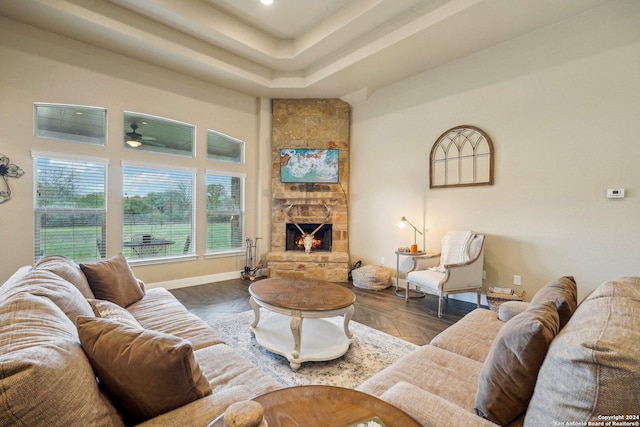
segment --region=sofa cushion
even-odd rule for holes
[[[580,305],[568,323],[553,342],[539,373],[538,381],[525,418],[525,426],[551,425],[559,420],[570,420],[584,426],[590,421],[603,421],[597,416],[638,414],[640,406],[640,321],[640,277],[630,277],[604,283],[596,288]]]
[[[499,331],[504,326],[504,322],[500,321],[495,312],[480,308],[474,310],[436,336],[429,344],[452,352],[480,362],[484,362],[491,348],[491,345]],[[483,325],[479,328],[477,325]]]
[[[533,392],[538,372],[547,352],[550,343],[558,332],[559,316],[552,301],[542,305],[530,306],[527,310],[508,321],[497,335],[480,374],[474,408],[475,413],[500,425],[508,424],[525,410]]]
[[[560,324],[560,329],[562,329],[577,308],[577,288],[575,280],[572,276],[564,276],[550,282],[534,295],[530,303],[532,305],[543,304],[548,301],[553,301],[559,314]]]
[[[189,311],[167,290],[163,288],[152,288],[147,291],[144,298],[126,308],[133,315],[143,328],[149,329],[177,336],[190,341],[194,350],[224,342],[220,336],[207,324],[201,319]],[[157,314],[161,312],[161,317]]]
[[[32,426],[43,425],[78,426],[122,426],[123,421],[112,405],[100,391],[93,371],[79,343],[75,324],[48,298],[21,292],[0,300],[0,426],[13,425]]]
[[[7,298],[12,295],[24,293],[48,298],[50,300],[63,311],[65,315],[75,323],[76,318],[81,315],[86,316],[92,315],[92,310],[86,299],[76,287],[60,276],[50,271],[42,269],[33,269],[16,280],[12,281],[12,283],[3,285],[0,289],[0,295]]]
[[[424,345],[406,355],[364,382],[357,389],[367,393],[379,396],[399,382],[403,381],[421,388],[473,414],[474,399],[482,363],[431,345]]]
[[[269,375],[248,360],[241,356],[233,349],[225,344],[219,344],[200,349],[194,352],[194,356],[202,371],[208,379],[211,387],[215,393],[237,386],[245,386],[250,389],[252,396],[256,396],[283,387]]]
[[[96,298],[110,301],[119,305],[125,307],[139,300],[144,296],[144,292],[139,284],[126,259],[121,253],[107,260],[94,263],[81,263],[80,266],[87,278],[90,286]]]
[[[423,426],[444,426],[467,427],[497,427],[494,423],[479,417],[472,412],[457,406],[449,401],[444,399],[436,394],[428,392],[418,386],[401,381],[392,386],[380,396],[381,399],[388,402],[402,410],[411,416]]]
[[[140,325],[132,314],[125,309],[109,301],[94,299],[89,299],[88,301],[96,317],[108,319],[120,323],[135,327],[139,327]]]
[[[85,275],[80,268],[80,266],[73,261],[61,255],[52,255],[40,259],[34,267],[34,269],[50,271],[66,280],[75,286],[82,294],[86,298],[95,298]]]
[[[202,372],[194,357],[191,344],[187,341],[171,335],[117,323],[110,320],[98,318],[80,317],[78,321],[78,330],[81,344],[89,359],[100,382],[118,406],[136,422],[156,416],[210,394],[212,390]]]

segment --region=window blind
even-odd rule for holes
[[[157,168],[140,165],[124,164],[123,169],[123,255],[132,258],[149,258],[194,253],[193,236],[193,225],[194,199],[193,194],[194,172],[168,168]]]
[[[105,200],[106,160],[85,160],[68,157],[56,157],[45,154],[34,154],[35,187],[35,226],[34,261],[48,255],[62,255],[74,260],[93,260],[104,257],[106,229],[106,205]]]
[[[244,177],[220,173],[207,173],[206,179],[207,193],[207,252],[218,252],[238,250],[242,250],[244,237]]]

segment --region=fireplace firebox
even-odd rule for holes
[[[314,235],[315,242],[314,247],[310,250],[313,252],[332,252],[332,224],[324,224]],[[295,224],[287,223],[286,226],[286,251],[304,251],[305,249],[302,241],[303,235]],[[306,233],[310,233],[320,226],[320,224],[307,223],[297,224]]]

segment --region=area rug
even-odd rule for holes
[[[285,386],[307,385],[312,384],[354,388],[401,357],[417,348],[417,345],[402,340],[351,320],[349,327],[354,336],[354,340],[346,354],[335,360],[323,362],[304,362],[297,371],[293,372],[286,358],[263,349],[250,334],[249,327],[254,318],[253,310],[208,322],[212,327],[225,341],[229,345],[262,370]],[[276,314],[261,310],[261,323],[269,316]],[[339,325],[343,324],[341,317],[326,319]]]

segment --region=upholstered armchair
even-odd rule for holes
[[[413,266],[408,272],[406,278],[406,300],[409,300],[409,290],[412,285],[417,289],[439,296],[438,317],[442,317],[444,298],[451,294],[456,293],[477,292],[477,305],[480,307],[483,271],[484,235],[466,231],[449,231],[442,240],[442,251],[438,254],[413,258]]]

